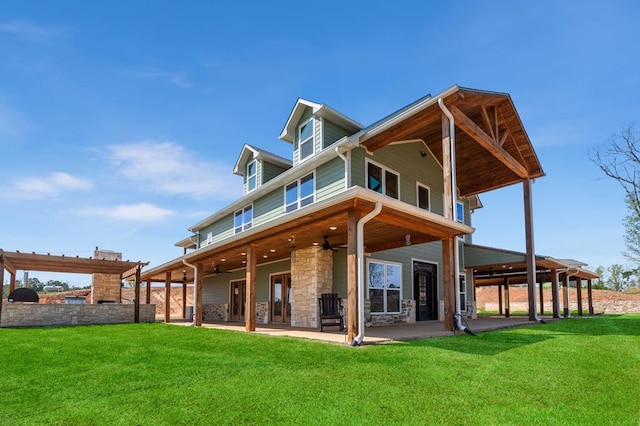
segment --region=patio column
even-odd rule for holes
[[[582,281],[580,277],[576,277],[577,300],[578,314],[579,316],[583,316],[582,292]]]
[[[195,287],[194,290],[194,297],[196,298],[195,315],[195,326],[201,326],[203,321],[203,302],[202,298],[203,294],[204,267],[203,262],[196,263],[196,272],[197,278],[194,282]]]
[[[507,277],[505,277],[504,280],[505,301],[505,316],[506,318],[510,317],[510,308],[509,287],[509,282]]]
[[[151,281],[149,278],[146,283],[146,304],[151,304]]]
[[[498,287],[498,301],[499,311],[499,315],[503,315],[503,299],[502,294],[503,290],[503,286],[499,284]]]
[[[351,210],[348,212],[347,227],[347,340],[350,344],[358,333],[358,301],[357,262],[357,223],[360,217],[360,212],[356,210]]]
[[[182,318],[186,319],[186,308],[187,290],[187,285],[185,281],[183,279],[182,290]]]
[[[552,291],[551,289],[552,297],[552,306],[553,318],[559,318],[559,312],[560,308],[559,303],[558,278],[558,274],[556,269],[551,269],[550,274],[551,272],[551,281]]]
[[[563,308],[564,318],[569,318],[570,311],[569,300],[569,277],[567,273],[563,273]]]
[[[443,275],[444,297],[444,327],[445,331],[454,331],[454,325],[453,316],[456,312],[455,299],[456,284],[455,269],[455,261],[454,244],[457,244],[457,237],[442,240]]]
[[[165,275],[165,317],[164,322],[169,324],[170,320],[170,310],[171,288],[171,272],[166,272]]]
[[[257,255],[257,245],[253,244],[248,244],[246,251],[246,301],[247,305],[245,309],[245,325],[246,331],[255,331],[256,325],[256,277]]]
[[[538,283],[539,287],[540,307],[540,315],[542,316],[544,313],[544,297],[543,293],[544,289],[543,281],[539,281]]]
[[[134,322],[139,324],[140,320],[140,279],[141,267],[136,265],[135,280],[135,285],[134,308]]]
[[[4,289],[4,280],[5,266],[4,257],[1,253],[0,256],[0,282],[2,285],[2,289]],[[3,299],[2,294],[2,293],[0,290],[0,317],[1,319]]]
[[[588,303],[588,309],[589,315],[594,315],[593,299],[592,294],[592,280],[588,278],[587,283]]]
[[[536,276],[536,267],[534,241],[533,214],[532,189],[532,181],[528,178],[523,179],[523,190],[524,208],[525,224],[526,246],[527,280],[528,285],[529,321],[536,321],[536,296],[535,292]]]

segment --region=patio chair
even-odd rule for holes
[[[342,306],[341,300],[336,293],[323,293],[318,300],[319,306],[319,313],[321,332],[322,332],[324,326],[339,326],[342,332],[344,329],[344,324]]]

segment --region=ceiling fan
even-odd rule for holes
[[[214,268],[213,273],[216,275],[227,273],[231,273],[230,272],[226,271],[221,271],[218,265],[217,264]]]
[[[328,239],[328,236],[324,235],[326,236],[323,236],[322,250],[331,250],[335,252],[337,251],[337,248],[344,248],[347,246],[341,245],[331,245]]]

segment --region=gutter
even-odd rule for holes
[[[365,273],[364,268],[364,225],[380,213],[382,209],[382,203],[378,201],[374,209],[369,213],[358,221],[357,226],[357,261],[358,267],[357,271],[358,289],[358,334],[351,343],[351,346],[359,346],[362,344],[364,337],[364,321],[365,317],[364,308],[364,303],[365,299],[364,294],[365,291],[364,280]]]

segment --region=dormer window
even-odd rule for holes
[[[301,161],[313,155],[315,150],[314,137],[314,119],[312,118],[302,124],[299,128],[299,157],[300,161]]]
[[[247,164],[246,169],[247,188],[247,192],[253,191],[256,187],[257,181],[257,161],[253,160]]]

